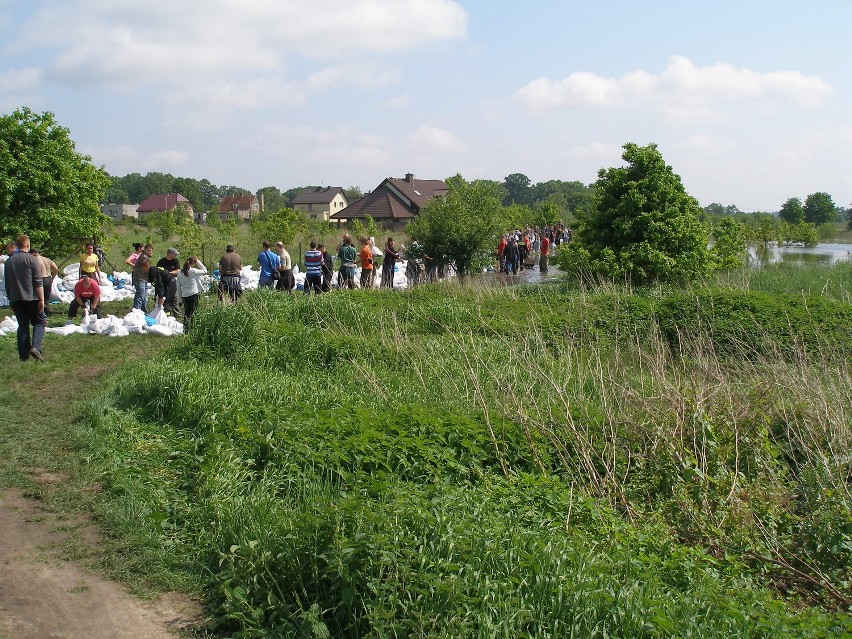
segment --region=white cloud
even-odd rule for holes
[[[281,124],[265,126],[255,142],[267,148],[280,149],[288,154],[313,161],[319,165],[328,164],[375,168],[380,168],[388,164],[392,156],[390,151],[391,145],[387,139],[347,127],[338,127],[331,129],[318,129],[308,126],[296,126]]]
[[[0,110],[4,112],[11,111],[24,105],[32,107],[42,101],[39,96],[38,89],[42,74],[41,70],[37,68],[26,68],[22,69],[11,69],[0,73]]]
[[[463,37],[466,31],[467,14],[454,0],[303,0],[256,0],[244,4],[227,0],[186,0],[176,3],[171,0],[78,0],[42,8],[22,31],[24,40],[31,46],[56,51],[49,68],[52,76],[71,82],[126,89],[200,80],[229,74],[283,72],[288,55],[349,56],[363,52],[386,52],[415,48],[432,42]]]
[[[410,141],[413,147],[421,151],[427,152],[448,153],[458,153],[466,151],[468,147],[458,139],[456,135],[449,131],[428,123],[423,123],[410,137]]]
[[[346,87],[379,88],[386,87],[399,79],[399,73],[387,69],[369,65],[359,66],[352,64],[344,64],[324,68],[308,77],[307,86],[313,90],[322,90]]]
[[[515,96],[530,110],[537,111],[563,108],[590,107],[630,108],[645,107],[659,110],[668,116],[680,119],[698,119],[712,116],[716,108],[725,103],[752,102],[758,101],[775,104],[790,104],[807,107],[819,106],[834,94],[832,87],[819,77],[807,76],[795,71],[781,71],[762,73],[724,63],[700,67],[684,56],[673,56],[664,70],[656,75],[641,70],[628,73],[619,78],[607,77],[588,72],[576,72],[559,81],[544,78],[536,79],[520,89]]]
[[[569,150],[569,154],[573,157],[587,159],[605,159],[613,161],[618,161],[621,157],[623,151],[621,147],[614,144],[599,142],[594,142],[589,144],[576,146]]]
[[[680,142],[674,145],[676,148],[699,151],[717,151],[733,147],[731,143],[719,139],[709,134],[699,133],[688,137]]]
[[[81,149],[81,152],[91,156],[93,161],[97,165],[104,165],[107,171],[114,175],[122,175],[130,172],[169,171],[185,167],[190,157],[188,152],[176,150],[162,150],[154,152],[146,152],[130,146],[116,146],[114,147],[94,147]]]

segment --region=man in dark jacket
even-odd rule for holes
[[[6,293],[13,311],[18,322],[17,339],[20,361],[26,361],[31,357],[43,363],[42,342],[47,322],[47,318],[44,312],[45,304],[41,261],[30,253],[30,243],[28,235],[21,235],[16,240],[17,252],[8,259],[5,265],[5,277]],[[30,334],[30,326],[32,326],[32,338]]]
[[[166,255],[157,262],[156,267],[158,271],[164,271],[166,274],[163,279],[165,284],[165,298],[164,311],[172,313],[178,313],[180,304],[177,292],[177,274],[180,272],[181,266],[178,259],[179,252],[174,248],[168,248]]]

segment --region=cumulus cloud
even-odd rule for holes
[[[254,142],[262,144],[269,148],[285,149],[288,154],[296,154],[301,158],[321,164],[330,164],[377,168],[385,166],[391,159],[391,142],[384,138],[349,127],[338,127],[322,129],[301,125],[278,124],[265,126]]]
[[[442,129],[432,124],[424,123],[410,136],[410,141],[413,147],[421,151],[427,152],[446,153],[459,153],[467,150],[467,146],[459,140],[457,136],[448,130]]]
[[[809,107],[819,106],[834,94],[832,87],[819,77],[809,76],[793,71],[778,71],[762,73],[724,63],[707,66],[697,66],[687,57],[673,56],[664,70],[655,75],[643,70],[630,72],[618,78],[601,76],[590,72],[576,72],[559,81],[541,77],[522,87],[515,96],[531,111],[584,107],[630,108],[639,107],[657,108],[669,117],[693,119],[712,115],[714,107],[727,103],[763,101]]]
[[[286,2],[264,0],[238,4],[230,0],[187,0],[177,3],[167,0],[77,0],[65,3],[45,3],[21,33],[25,43],[55,52],[46,70],[56,79],[120,89],[128,89],[173,82],[186,82],[235,73],[253,74],[285,71],[288,56],[306,55],[324,57],[409,49],[437,41],[460,38],[466,33],[467,14],[455,0],[293,0]]]

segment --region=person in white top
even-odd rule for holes
[[[206,275],[207,271],[205,267],[196,256],[190,256],[184,263],[183,267],[179,272],[177,276],[177,282],[178,294],[182,299],[184,307],[184,324],[188,327],[192,316],[196,309],[198,304],[199,295],[204,293],[204,285],[202,281],[202,276]]]
[[[279,241],[276,244],[276,252],[280,260],[279,272],[280,276],[276,284],[277,291],[286,291],[290,294],[295,287],[295,280],[292,268],[292,262],[291,257],[284,247],[283,242]]]

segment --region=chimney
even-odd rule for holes
[[[264,194],[265,193],[261,192],[259,198],[259,208],[260,212],[265,210],[264,205]]]
[[[407,173],[405,176],[405,181],[409,183],[409,184],[413,184],[414,175],[411,173]]]

